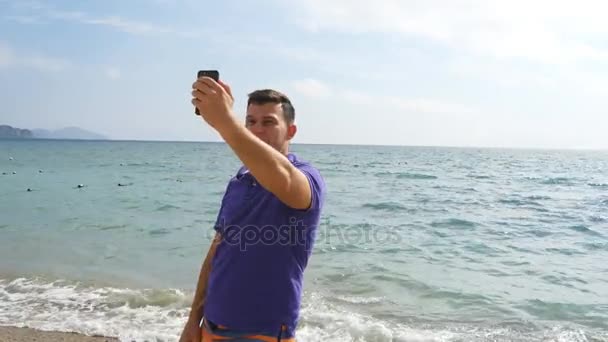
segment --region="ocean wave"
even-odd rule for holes
[[[180,207],[179,206],[175,206],[170,204],[166,204],[156,208],[155,212],[156,211],[159,212],[168,211],[176,209],[180,209]]]
[[[570,321],[580,319],[586,321],[587,325],[596,328],[604,330],[604,333],[608,332],[608,321],[600,312],[605,309],[605,305],[577,304],[553,302],[548,302],[536,299],[534,300],[529,300],[517,306],[519,308],[535,317],[545,320],[548,319],[556,321]],[[603,338],[599,341],[605,341]],[[607,333],[604,337],[608,337]],[[581,341],[587,341],[586,339]]]
[[[587,242],[585,243],[581,243],[580,245],[590,251],[608,251],[608,243],[604,242]]]
[[[328,161],[321,160],[317,161],[318,166],[319,165],[328,166],[341,165],[343,164],[342,161],[337,160],[329,161]]]
[[[525,198],[532,201],[547,200],[551,200],[552,198],[548,196],[538,195],[532,195],[530,196],[526,196]]]
[[[400,203],[392,202],[381,202],[379,203],[366,203],[361,206],[364,208],[370,208],[376,210],[384,210],[393,212],[397,211],[406,210],[408,209]]]
[[[459,291],[439,290],[422,296],[423,298],[442,299],[447,300],[451,307],[457,309],[461,309],[468,306],[484,306],[493,305],[493,300],[485,296],[477,294],[464,293]]]
[[[543,255],[540,252],[535,250],[517,246],[513,245],[507,245],[506,247],[516,251],[519,252],[528,254]]]
[[[488,175],[482,175],[468,174],[467,177],[475,179],[491,179],[492,177]]]
[[[608,183],[588,183],[588,186],[595,187],[604,188],[608,188]]]
[[[469,251],[474,253],[479,254],[490,257],[495,257],[502,254],[506,254],[501,250],[497,248],[489,246],[481,242],[477,242],[475,243],[470,243],[465,246],[465,249]]]
[[[530,235],[537,237],[545,237],[549,236],[554,235],[554,233],[550,231],[540,228],[535,228],[537,229],[532,229],[525,232],[525,234]]]
[[[532,200],[526,199],[501,199],[497,202],[504,204],[507,204],[517,206],[539,206],[539,207],[543,206],[542,204]]]
[[[548,178],[541,181],[541,184],[550,185],[573,185],[575,180],[575,179],[567,177],[551,177],[553,178]]]
[[[502,261],[500,262],[502,265],[514,267],[518,267],[530,265],[531,263],[527,261],[505,260],[507,261]]]
[[[396,175],[398,179],[416,179],[425,180],[438,179],[438,177],[433,175],[422,174],[416,173],[400,173]]]
[[[98,229],[101,230],[111,230],[127,228],[129,226],[125,224],[121,224],[123,225],[114,225],[102,226]]]
[[[324,296],[313,294],[302,309],[303,321],[297,333],[298,341],[333,341],[337,342],[368,341],[449,341],[459,335],[448,331],[409,327],[407,325],[380,320],[369,315],[344,308],[337,304],[330,303]]]
[[[334,298],[338,299],[337,300],[352,304],[376,304],[380,303],[386,299],[387,298],[381,297],[366,297],[344,296],[339,296]]]
[[[381,254],[389,254],[396,255],[404,251],[405,250],[399,247],[393,247],[395,248],[390,248],[380,249],[379,252]],[[418,252],[421,250],[419,249],[414,247],[413,250],[413,251]],[[412,248],[411,246],[410,248]]]
[[[540,278],[550,284],[558,285],[567,287],[571,288],[575,288],[574,283],[586,285],[589,283],[583,279],[576,277],[572,277],[557,275],[545,275]]]
[[[589,217],[589,219],[591,222],[595,222],[597,223],[602,222],[606,222],[608,221],[608,217],[601,216],[595,215],[593,215]]]
[[[425,319],[422,315],[407,317],[385,314],[386,318],[381,319],[363,310],[366,306],[360,305],[361,310],[351,308],[348,302],[343,305],[317,293],[313,293],[307,297],[301,311],[303,318],[297,333],[298,340],[306,342],[321,341],[350,342],[354,341],[399,342],[475,342],[498,341],[525,342],[557,341],[564,342],[605,341],[608,337],[608,333],[601,329],[595,330],[564,326],[560,324],[539,326],[522,321],[493,322],[489,319],[485,322],[471,322],[447,319],[443,321]],[[456,310],[471,306],[486,306],[492,299],[484,296],[463,294],[458,292],[443,291],[436,293],[438,297],[448,301]],[[377,301],[381,298],[371,298]],[[509,311],[497,308],[500,311]]]
[[[422,180],[426,180],[437,179],[438,177],[433,175],[423,174],[418,173],[396,172],[389,172],[386,171],[382,172],[378,172],[374,174],[377,177],[395,177],[398,179],[405,179]]]
[[[0,279],[0,325],[26,326],[37,329],[53,331],[75,332],[90,335],[99,335],[117,337],[122,341],[134,341],[157,340],[174,341],[187,320],[190,297],[178,289],[139,290],[119,288],[86,286],[79,283],[59,280],[55,281],[48,281],[36,279],[18,278],[11,281]]]
[[[178,289],[132,289],[109,287],[98,287],[60,280],[52,281],[36,279],[17,278],[13,280],[0,280],[0,325],[35,328],[40,330],[69,332],[116,337],[125,342],[161,341],[176,342],[188,316],[191,294]],[[436,319],[428,320],[423,317],[386,314],[381,318],[369,311],[370,304],[383,304],[387,298],[375,296],[323,294],[316,292],[306,292],[303,299],[300,323],[296,332],[298,340],[305,342],[328,340],[339,342],[353,341],[446,342],[468,341],[477,342],[492,340],[524,342],[537,342],[549,340],[568,342],[605,340],[608,336],[594,306],[589,306],[528,302],[521,306],[524,310],[543,319],[553,316],[556,309],[563,318],[580,317],[589,317],[599,330],[578,327],[574,328],[559,326],[535,326],[525,322],[486,323]],[[441,291],[428,295],[432,298],[443,298],[456,308],[474,305],[487,306],[491,299],[481,295],[469,295],[456,292]]]
[[[477,223],[475,222],[470,221],[462,219],[455,218],[451,218],[446,220],[440,221],[435,221],[431,223],[431,226],[437,228],[445,227],[448,228],[473,228],[477,226]]]
[[[171,231],[169,229],[165,228],[161,228],[157,229],[154,229],[149,231],[148,234],[152,236],[166,235],[171,233]]]
[[[576,225],[574,226],[567,227],[571,230],[572,230],[586,234],[590,234],[589,235],[601,237],[603,235],[583,225]]]
[[[569,248],[546,248],[545,251],[552,253],[570,256],[573,255],[585,255],[586,253],[575,249]]]
[[[390,162],[376,161],[372,161],[374,162],[369,162],[364,166],[372,168],[376,166],[385,165],[391,165],[391,163]]]
[[[148,162],[143,162],[141,163],[121,163],[120,166],[135,167],[145,167],[152,166],[161,167],[163,168],[167,166],[160,164],[155,165]]]

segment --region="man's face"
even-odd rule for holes
[[[274,148],[285,153],[289,140],[294,136],[296,129],[294,124],[288,125],[283,115],[282,104],[267,103],[262,105],[252,104],[247,108],[246,127],[256,136]]]

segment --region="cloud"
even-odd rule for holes
[[[26,67],[29,67],[44,71],[50,71],[55,72],[62,71],[68,68],[71,65],[68,61],[61,59],[44,56],[33,56],[24,58],[20,64]]]
[[[37,22],[43,20],[57,20],[76,23],[109,27],[119,31],[135,35],[155,35],[170,34],[185,37],[197,37],[202,35],[202,32],[190,30],[183,30],[164,26],[146,22],[130,20],[119,16],[93,16],[87,13],[79,11],[73,11],[61,9],[57,9],[45,4],[34,1],[26,1],[14,4],[14,9],[31,12],[26,15],[19,14],[11,16],[12,19],[22,23],[27,23],[35,20]]]
[[[511,88],[517,88],[529,86],[547,89],[557,89],[559,84],[560,79],[556,73],[551,73],[537,68],[532,70],[523,68],[519,68],[515,65],[508,63],[492,63],[480,61],[473,61],[461,59],[456,59],[449,64],[448,71],[455,76],[477,79],[484,81],[491,81],[501,86]]]
[[[0,68],[9,66],[13,63],[14,59],[13,52],[11,48],[7,45],[1,42],[0,43]]]
[[[7,44],[0,42],[0,68],[16,67],[33,68],[42,71],[56,72],[65,70],[72,64],[68,61],[63,59],[46,56],[39,54],[30,55],[16,52]]]
[[[166,34],[171,33],[183,35],[187,35],[189,33],[178,31],[165,27],[154,25],[149,23],[132,21],[117,16],[113,16],[100,18],[91,18],[84,14],[80,16],[74,17],[74,20],[84,24],[97,25],[110,27],[124,32],[137,35],[152,34]],[[68,17],[64,19],[70,20],[70,18]]]
[[[455,104],[448,103],[438,100],[419,98],[414,99],[402,97],[386,95],[374,95],[352,90],[345,90],[340,92],[340,98],[352,104],[359,105],[374,106],[383,105],[398,110],[414,113],[452,114],[469,114],[474,112],[473,110],[464,106]]]
[[[533,89],[540,89],[556,93],[566,94],[570,96],[581,93],[593,96],[608,97],[608,80],[601,71],[591,72],[582,68],[565,66],[555,67],[536,68],[528,66],[522,66],[515,63],[491,63],[480,61],[471,61],[456,59],[449,65],[448,70],[453,76],[477,80],[485,83],[489,81],[503,87],[516,90]]]
[[[14,21],[21,24],[35,24],[40,23],[40,18],[36,17],[36,16],[16,15],[8,15],[3,17],[8,20]]]
[[[358,106],[379,106],[377,105],[387,106],[393,109],[398,110],[415,113],[454,114],[470,114],[476,112],[472,109],[462,105],[454,104],[432,99],[418,98],[413,99],[404,97],[366,93],[349,89],[339,89],[319,80],[309,78],[292,82],[292,88],[298,93],[309,98],[325,98],[331,96],[336,100]]]
[[[110,79],[115,80],[120,78],[121,76],[121,72],[118,68],[112,67],[107,67],[105,71],[105,75]]]
[[[603,61],[608,60],[608,49],[598,44],[608,33],[608,27],[605,23],[605,15],[608,11],[608,2],[601,0],[581,0],[574,5],[571,1],[561,0],[550,1],[546,0],[527,1],[523,0],[499,1],[472,0],[456,1],[449,0],[413,1],[389,0],[368,1],[354,0],[335,0],[326,2],[321,0],[295,0],[291,5],[298,7],[290,12],[298,16],[297,21],[303,27],[314,32],[333,31],[352,33],[384,33],[397,34],[407,37],[422,37],[446,46],[500,59],[510,59],[517,58],[540,63],[560,64],[578,62],[586,60]]]
[[[320,81],[313,79],[306,79],[293,82],[293,88],[299,93],[307,97],[316,98],[321,98],[329,96],[331,93],[330,87],[326,84]]]

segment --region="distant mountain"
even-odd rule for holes
[[[32,131],[26,129],[22,129],[16,128],[6,125],[0,125],[0,138],[30,138],[34,137]]]
[[[53,131],[41,129],[35,129],[31,130],[15,128],[7,125],[0,125],[0,138],[24,138],[47,139],[66,139],[89,140],[108,140],[108,138],[100,134],[92,132],[76,127],[68,127]]]
[[[33,134],[35,138],[52,139],[69,139],[92,140],[108,140],[108,138],[100,134],[89,131],[76,127],[67,127],[58,130],[52,131],[40,129],[36,129],[32,130]]]

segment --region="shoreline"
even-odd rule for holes
[[[78,333],[67,332],[44,331],[31,328],[7,326],[0,326],[0,342],[30,342],[34,341],[47,342],[119,342],[118,338],[101,336],[89,336]]]

